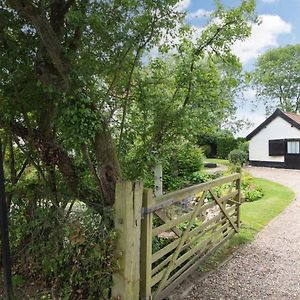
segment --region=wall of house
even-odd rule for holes
[[[280,162],[284,162],[284,156],[269,156],[269,140],[277,139],[300,138],[300,130],[294,127],[289,123],[280,117],[277,117],[272,121],[249,141],[249,160],[252,161]]]

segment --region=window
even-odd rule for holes
[[[300,147],[299,147],[300,142],[298,141],[288,141],[287,144],[287,153],[290,154],[299,154],[300,152]]]
[[[269,140],[269,156],[280,156],[285,154],[286,150],[286,143],[284,139],[279,139],[281,140]]]

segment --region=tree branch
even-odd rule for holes
[[[68,71],[68,65],[63,55],[62,48],[55,32],[50,24],[46,18],[32,2],[28,0],[8,0],[8,3],[15,9],[23,16],[32,23],[36,29],[48,54],[52,61],[55,67],[61,76],[65,84],[65,88],[69,88],[69,80],[67,75]]]

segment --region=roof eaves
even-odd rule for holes
[[[249,140],[264,128],[272,121],[278,116],[282,117],[285,120],[289,123],[294,127],[300,130],[300,124],[294,120],[286,114],[279,109],[276,109],[274,113],[270,116],[262,123],[257,127],[249,134],[246,136],[246,140]]]

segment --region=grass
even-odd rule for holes
[[[252,241],[256,233],[265,227],[270,221],[284,210],[291,202],[295,197],[295,193],[290,189],[284,186],[277,183],[272,182],[268,180],[258,178],[254,178],[253,183],[262,187],[264,191],[264,197],[258,201],[245,203],[241,207],[241,219],[242,223],[240,235],[236,237],[238,243],[245,241]]]
[[[248,243],[252,241],[257,233],[265,227],[271,220],[282,212],[295,198],[295,193],[290,189],[282,185],[263,179],[257,178],[253,178],[253,183],[261,186],[264,191],[264,196],[258,201],[243,203],[241,207],[241,226],[240,233],[236,235],[222,247],[201,267],[201,271],[206,272],[213,270],[222,264],[240,245]]]
[[[225,159],[213,158],[205,158],[204,160],[205,162],[209,162],[218,164],[229,165],[229,161]]]

